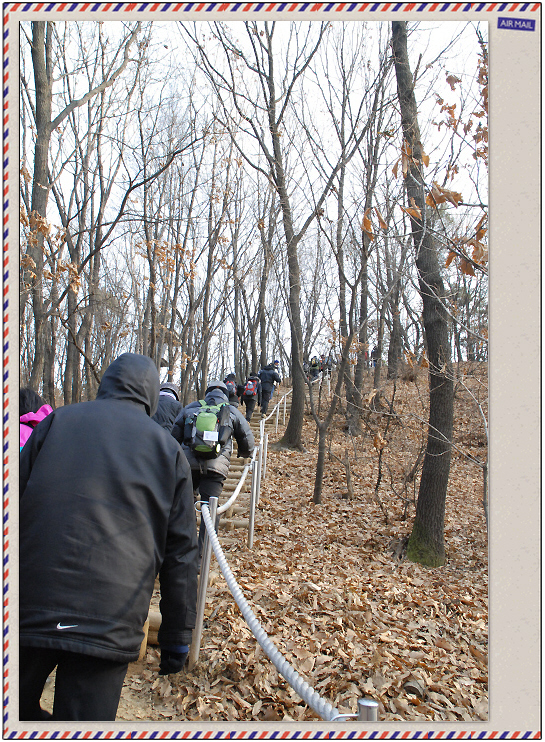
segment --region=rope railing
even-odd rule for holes
[[[223,505],[218,508],[218,514],[221,514],[227,511],[234,503],[238,497],[241,491],[245,481],[248,472],[252,466],[254,460],[255,460],[257,449],[257,447],[249,463],[244,466],[241,476],[237,485],[232,495]]]
[[[239,496],[249,471],[252,470],[247,545],[249,549],[253,548],[255,517],[256,508],[259,502],[259,495],[262,477],[266,467],[267,443],[268,437],[264,430],[266,420],[274,414],[276,409],[284,402],[284,418],[285,420],[286,400],[292,390],[290,389],[277,403],[267,418],[262,418],[260,422],[260,442],[255,448],[251,459],[244,467],[238,483],[232,495],[220,508],[217,504],[217,498],[210,498],[216,501],[213,516],[215,522],[217,516],[229,510]],[[208,535],[206,532],[201,561],[201,566],[197,600],[196,623],[188,660],[188,667],[192,668],[198,660],[201,639],[204,621],[204,615],[210,559],[210,552]],[[205,503],[197,502],[195,506],[203,519],[203,507]]]
[[[276,415],[275,426],[275,433],[279,432],[278,431],[278,423],[279,417],[280,407],[283,401],[283,424],[285,424],[286,412],[287,401],[287,397],[292,393],[293,389],[289,389],[279,400],[275,405],[270,413],[264,418],[260,419],[260,437],[263,438],[264,433],[264,429],[266,421],[270,419],[274,414]]]
[[[378,702],[369,698],[358,699],[358,714],[342,714],[326,700],[322,698],[286,660],[265,632],[241,591],[223,553],[214,526],[216,516],[228,510],[239,495],[249,470],[252,469],[252,477],[250,501],[248,548],[252,549],[255,518],[255,510],[259,500],[261,477],[265,475],[267,451],[267,435],[264,428],[266,420],[276,414],[277,427],[280,407],[284,403],[284,424],[286,412],[286,399],[292,391],[291,388],[277,403],[269,416],[260,420],[260,441],[249,463],[245,465],[238,484],[233,494],[225,504],[218,508],[218,498],[212,497],[209,503],[200,503],[201,517],[204,521],[206,529],[203,550],[197,600],[197,617],[188,659],[188,669],[191,670],[197,664],[200,651],[204,621],[204,614],[211,556],[213,551],[228,586],[248,625],[260,645],[279,672],[308,706],[323,719],[327,721],[339,721],[347,719],[363,721],[378,721]]]
[[[226,560],[213,525],[217,506],[217,498],[210,498],[210,503],[203,503],[201,512],[206,528],[206,535],[203,553],[203,566],[207,570],[203,574],[207,575],[212,549],[223,575],[232,594],[255,638],[279,672],[307,705],[325,721],[339,721],[349,719],[364,721],[377,721],[378,703],[372,699],[358,699],[358,714],[343,714],[318,694],[283,656],[265,632],[244,596]],[[194,631],[189,660],[189,670],[196,664],[194,645],[198,642],[197,657],[202,633],[202,627],[197,637]],[[207,576],[204,581],[203,590],[199,587],[200,598],[203,605],[207,586]]]

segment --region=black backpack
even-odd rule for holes
[[[210,405],[204,400],[199,400],[200,408],[196,408],[193,414],[186,419],[184,427],[184,444],[188,446],[198,458],[216,458],[220,453],[221,449],[229,439],[232,433],[230,421],[230,406],[226,402],[219,405]]]

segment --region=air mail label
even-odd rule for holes
[[[508,29],[512,30],[535,31],[535,20],[527,19],[520,19],[504,17],[498,17],[498,28]]]

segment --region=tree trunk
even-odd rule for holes
[[[322,500],[321,496],[323,479],[325,467],[325,460],[328,424],[323,422],[318,425],[318,454],[316,468],[315,485],[313,495],[313,504],[321,504]]]
[[[411,219],[413,240],[419,277],[419,289],[423,304],[423,321],[427,343],[429,366],[430,400],[428,437],[420,484],[415,519],[407,550],[408,559],[430,567],[441,566],[445,560],[444,535],[444,519],[446,495],[450,468],[453,419],[453,388],[448,330],[448,316],[443,303],[444,291],[435,242],[431,233],[426,226],[426,208],[422,172],[422,152],[413,79],[408,60],[406,22],[392,22],[392,43],[404,137],[410,148],[412,160],[405,176],[408,204],[415,203],[422,215],[422,219]]]
[[[29,384],[34,389],[38,389],[43,377],[45,358],[46,313],[44,309],[43,286],[43,255],[44,235],[39,226],[45,222],[49,191],[48,170],[48,156],[51,133],[52,90],[51,75],[51,38],[49,25],[46,21],[32,22],[32,48],[31,53],[35,83],[36,97],[35,109],[36,133],[31,209],[31,223],[32,237],[26,253],[34,260],[34,278],[24,280],[32,286],[31,292],[34,323],[35,354]]]
[[[376,360],[376,364],[374,368],[373,385],[375,389],[380,389],[380,381],[382,362],[383,339],[386,308],[386,300],[383,300],[381,304],[378,320],[377,335],[377,341],[376,345],[378,354]]]
[[[269,120],[269,127],[272,138],[275,160],[275,182],[282,212],[285,239],[286,237],[289,280],[289,307],[291,334],[291,357],[292,383],[293,389],[290,416],[281,444],[291,448],[302,448],[302,432],[304,416],[304,405],[306,381],[302,371],[302,355],[303,337],[300,310],[300,297],[301,289],[300,270],[298,256],[298,246],[299,240],[294,231],[293,219],[287,186],[282,152],[280,144],[280,136],[275,114],[275,99],[273,93],[270,97]],[[269,83],[274,94],[272,74]]]
[[[368,295],[369,291],[368,286],[368,253],[366,248],[362,253],[362,276],[360,289],[361,293],[360,298],[359,327],[360,325],[358,340],[359,344],[359,348],[355,370],[354,377],[355,396],[352,401],[359,407],[358,422],[362,406],[362,395],[364,376],[368,363],[369,350],[368,345]]]
[[[397,379],[401,357],[402,341],[402,331],[399,308],[399,286],[397,286],[391,307],[392,321],[392,325],[388,350],[388,362],[387,379]]]

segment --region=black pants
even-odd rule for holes
[[[267,412],[269,402],[273,392],[273,390],[268,390],[262,389],[261,412],[264,416]]]
[[[115,721],[119,701],[124,680],[129,662],[119,662],[62,650],[21,646],[19,664],[20,683],[19,692],[20,721]],[[40,701],[46,680],[56,666],[54,705],[52,715],[40,708]]]
[[[244,397],[242,398],[246,408],[246,413],[245,417],[248,422],[250,421],[256,405],[257,400],[255,395],[251,397]]]
[[[203,474],[198,470],[192,469],[192,475],[193,489],[199,491],[201,502],[209,502],[210,497],[220,497],[223,487],[225,476],[216,472],[210,472]],[[201,516],[198,541],[199,551],[199,556],[202,556],[202,552],[206,530],[204,520]],[[219,518],[216,518],[215,529],[217,529]]]

